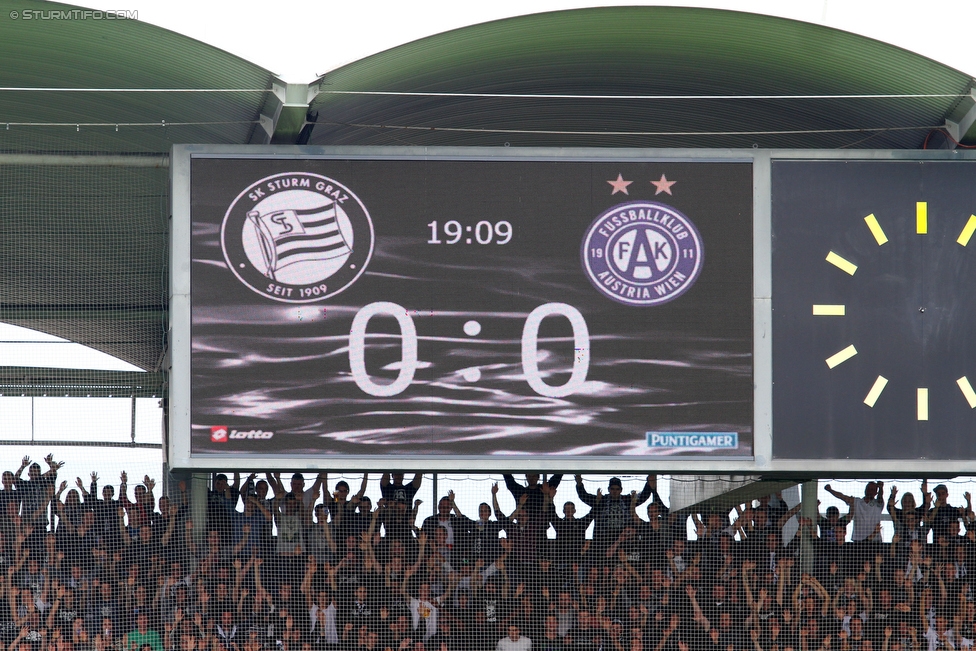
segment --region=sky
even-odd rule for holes
[[[193,3],[182,0],[82,0],[76,3],[97,9],[138,11],[138,19],[198,39],[244,58],[278,74],[285,82],[310,83],[322,74],[353,61],[420,38],[469,25],[524,14],[596,6],[642,5],[695,6],[767,14],[823,25],[867,36],[903,47],[976,76],[976,55],[964,31],[976,17],[976,3],[971,0],[929,0],[923,4],[901,0],[738,0],[644,2],[621,0],[496,0],[489,2],[459,2],[455,0],[364,0],[340,3],[333,0],[277,0],[271,4],[231,0],[205,0]]]

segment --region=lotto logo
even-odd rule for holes
[[[211,429],[211,441],[214,443],[226,443],[229,439],[242,440],[267,440],[273,438],[275,432],[260,430],[241,430],[231,429],[227,426],[213,426]]]
[[[265,440],[273,438],[274,434],[274,431],[252,430],[246,431],[232,430],[229,436],[232,439],[238,439]]]

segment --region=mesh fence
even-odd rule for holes
[[[971,590],[976,519],[969,505],[970,479],[935,482],[820,481],[820,505],[798,503],[796,487],[728,507],[669,509],[679,478],[649,477],[438,475],[218,475],[210,480],[171,481],[166,498],[155,476],[93,476],[74,455],[63,469],[57,457],[20,465],[11,454],[0,500],[5,516],[0,522],[0,634],[10,649],[206,649],[224,651],[271,649],[658,649],[785,650],[962,648],[972,646],[975,609]]]

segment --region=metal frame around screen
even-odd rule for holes
[[[339,147],[176,145],[171,158],[172,187],[169,416],[168,461],[172,469],[223,470],[388,470],[392,467],[433,471],[554,471],[607,473],[638,472],[815,476],[820,474],[863,476],[904,473],[950,475],[976,472],[976,460],[772,459],[772,391],[771,164],[773,160],[976,161],[976,151],[867,150],[861,151],[813,150],[606,149],[398,147]],[[753,305],[754,327],[753,371],[754,383],[753,458],[687,457],[668,458],[636,456],[603,457],[530,455],[520,456],[395,456],[351,456],[291,457],[190,455],[190,162],[192,158],[319,158],[384,160],[403,159],[623,162],[750,162],[753,166]]]

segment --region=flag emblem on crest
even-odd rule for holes
[[[304,172],[271,175],[247,187],[228,208],[221,227],[221,244],[228,267],[238,279],[252,290],[273,300],[292,303],[305,303],[323,300],[340,292],[357,280],[366,268],[372,253],[374,237],[372,223],[364,205],[346,186],[325,176]]]
[[[326,209],[279,210],[261,215],[259,211],[248,211],[247,216],[257,230],[266,269],[265,274],[274,281],[276,269],[306,261],[327,260],[349,255],[352,251],[338,227],[334,203]]]

